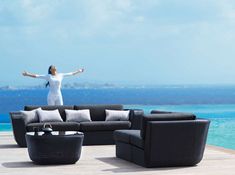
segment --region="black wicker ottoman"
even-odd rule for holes
[[[37,164],[73,164],[77,162],[79,160],[81,152],[83,141],[84,136],[82,132],[73,131],[59,132],[54,131],[49,133],[39,132],[30,132],[26,133],[26,141],[28,149],[29,156],[32,161]]]

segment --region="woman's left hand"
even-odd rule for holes
[[[80,73],[84,72],[84,69],[83,68],[78,70]]]

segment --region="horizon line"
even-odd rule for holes
[[[209,87],[216,86],[223,87],[234,86],[235,88],[235,84],[228,84],[230,83],[224,84],[215,83],[207,84],[149,84],[145,83],[147,84],[122,83],[92,83],[88,82],[86,83],[66,83],[62,85],[62,88],[65,89],[80,89],[105,88],[152,88],[163,87],[167,88],[168,87],[175,88],[179,87],[183,88],[192,87]],[[43,84],[37,84],[33,85],[14,85],[16,86],[8,85],[2,85],[0,86],[0,90],[23,89],[40,89],[44,88],[45,85]]]

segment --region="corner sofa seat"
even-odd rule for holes
[[[195,165],[201,161],[203,156],[210,122],[209,120],[193,118],[196,117],[192,114],[178,113],[162,113],[160,114],[155,114],[145,115],[142,119],[142,126],[140,130],[117,130],[114,132],[114,136],[116,147],[116,155],[117,157],[137,164],[146,167],[158,167],[181,166],[191,166]],[[163,118],[167,119],[164,122]]]

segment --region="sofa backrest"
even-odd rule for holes
[[[197,117],[193,114],[189,113],[171,112],[173,113],[165,113],[151,114],[145,115],[142,117],[141,130],[141,136],[144,140],[146,133],[146,128],[147,122],[152,121],[169,121],[186,120],[195,120],[196,118]]]
[[[131,129],[138,130],[142,129],[141,128],[142,119],[144,114],[144,110],[140,109],[127,109],[125,110],[130,110],[129,119],[131,123]]]
[[[24,109],[26,111],[34,110],[35,109],[40,108],[44,110],[54,110],[58,109],[61,116],[64,122],[66,120],[66,116],[65,109],[68,109],[73,110],[74,108],[74,106],[25,106]]]
[[[123,105],[81,105],[77,106],[74,106],[74,109],[77,110],[88,109],[90,110],[91,120],[94,121],[104,121],[106,117],[105,109],[114,110],[123,110]]]

